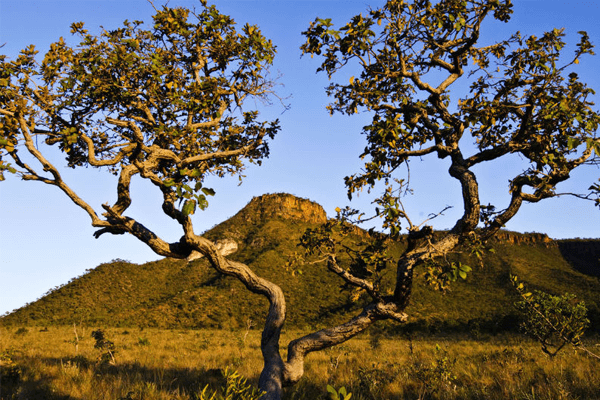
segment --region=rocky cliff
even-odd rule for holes
[[[251,223],[257,223],[274,218],[290,219],[300,220],[304,222],[320,224],[327,222],[327,216],[325,211],[322,206],[312,201],[294,196],[290,194],[280,193],[274,194],[267,194],[254,198],[237,214],[232,218],[241,218],[244,222]]]
[[[541,233],[519,233],[507,231],[499,231],[492,240],[500,242],[504,242],[509,244],[520,245],[541,245],[548,248],[555,247],[557,246],[557,243],[545,234]]]

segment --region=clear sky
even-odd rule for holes
[[[366,144],[359,131],[369,120],[368,113],[352,117],[329,116],[324,88],[328,83],[326,76],[315,73],[318,60],[300,56],[299,46],[305,41],[301,34],[316,17],[331,18],[336,25],[345,24],[351,16],[383,4],[382,0],[332,0],[312,1],[290,0],[212,0],[221,12],[232,15],[240,26],[247,22],[259,25],[265,36],[273,40],[279,49],[272,72],[281,74],[279,94],[289,97],[290,110],[286,111],[278,104],[262,111],[265,118],[280,118],[282,130],[271,146],[271,157],[260,167],[247,168],[245,181],[239,187],[237,178],[209,181],[217,193],[207,210],[194,215],[196,230],[201,232],[230,217],[256,196],[266,193],[287,192],[316,201],[333,217],[335,207],[348,205],[343,177],[357,171],[361,165],[358,156]],[[0,183],[0,314],[17,308],[40,297],[48,290],[65,283],[103,262],[118,258],[140,263],[159,258],[133,237],[103,235],[99,240],[93,239],[89,217],[69,201],[58,189],[35,182],[23,182],[7,175],[7,180]],[[90,32],[99,32],[99,26],[111,29],[118,27],[124,19],[150,21],[153,10],[146,0],[0,0],[0,44],[7,43],[0,51],[12,58],[28,44],[34,44],[42,53],[61,36],[70,41],[69,27],[72,22],[83,21]],[[488,24],[483,27],[482,40],[488,42],[504,39],[517,30],[526,35],[541,35],[545,30],[566,27],[567,42],[572,45],[580,40],[577,31],[586,30],[594,44],[600,45],[600,2],[572,0],[513,0],[515,13],[508,24]],[[524,206],[519,215],[508,224],[507,229],[523,232],[543,232],[554,238],[600,237],[600,210],[588,202],[571,198],[560,198]],[[411,181],[416,194],[404,201],[415,221],[450,205],[455,207],[434,222],[436,228],[450,228],[462,211],[459,184],[447,175],[447,163],[432,156],[411,164]],[[167,240],[176,240],[182,235],[177,225],[161,214],[160,197],[141,182],[133,181],[133,204],[128,213]],[[77,171],[64,169],[64,178],[83,198],[99,210],[102,203],[115,201],[115,180],[105,172],[88,169]],[[516,156],[510,161],[477,170],[482,192],[482,203],[491,202],[501,209],[507,204],[508,179],[520,171],[520,160]],[[572,182],[558,188],[566,192],[582,192],[600,177],[599,168],[590,167],[573,175]],[[577,71],[591,87],[600,90],[600,56],[582,58]],[[200,6],[197,1],[171,0],[170,6]],[[353,207],[368,205],[370,199],[364,194]]]

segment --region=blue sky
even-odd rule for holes
[[[290,110],[286,111],[278,104],[261,111],[264,118],[280,118],[282,130],[271,146],[271,157],[260,167],[247,168],[241,187],[236,177],[209,182],[217,192],[206,211],[195,214],[194,221],[197,232],[201,232],[230,217],[256,196],[266,193],[287,192],[316,201],[333,217],[335,207],[348,205],[343,178],[361,168],[358,156],[366,144],[359,131],[369,120],[368,113],[352,117],[330,116],[325,109],[328,100],[323,89],[328,83],[326,76],[315,73],[318,60],[300,56],[299,46],[305,41],[300,34],[315,17],[332,18],[336,25],[345,24],[352,15],[382,5],[383,1],[326,0],[318,1],[285,0],[273,1],[251,0],[213,0],[220,11],[233,16],[240,26],[247,22],[259,25],[264,35],[273,40],[279,49],[272,72],[281,74],[279,94],[289,97]],[[36,182],[22,182],[10,176],[0,186],[0,314],[19,307],[42,296],[46,291],[66,282],[103,262],[118,258],[140,263],[159,258],[133,237],[103,235],[99,240],[93,239],[89,218],[56,189]],[[1,0],[0,5],[0,44],[6,43],[0,52],[14,58],[25,45],[34,44],[42,53],[61,36],[70,41],[69,25],[73,22],[84,21],[88,30],[98,33],[100,24],[108,29],[118,27],[124,19],[149,21],[153,10],[146,0],[65,0],[55,1]],[[515,31],[539,35],[554,28],[566,28],[567,42],[572,45],[579,40],[577,30],[587,30],[594,44],[600,45],[600,2],[571,0],[514,0],[514,15],[509,24],[485,24],[481,40],[489,42],[506,38]],[[508,224],[507,229],[523,232],[544,232],[555,238],[600,237],[600,210],[588,202],[570,198],[559,198],[524,206],[519,215]],[[433,156],[411,164],[411,180],[415,195],[405,200],[406,207],[416,222],[450,204],[455,207],[434,222],[437,229],[451,227],[461,211],[460,189],[457,182],[447,176],[447,163]],[[182,235],[177,225],[161,214],[160,197],[142,182],[133,181],[133,203],[129,214],[168,240],[175,240]],[[98,209],[103,202],[115,202],[115,180],[104,172],[88,169],[77,171],[64,169],[64,178],[86,200]],[[500,208],[507,204],[508,179],[520,171],[520,160],[515,157],[506,162],[477,170],[483,203],[493,202]],[[600,169],[591,167],[573,174],[573,180],[558,189],[565,192],[582,192],[600,177]],[[591,87],[600,90],[600,56],[582,58],[577,71]],[[170,6],[199,6],[195,1],[172,0]],[[363,194],[353,207],[369,205],[369,197]]]

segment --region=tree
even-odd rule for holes
[[[584,33],[572,61],[558,68],[562,31],[554,31],[541,38],[523,39],[518,35],[492,46],[476,47],[482,21],[489,14],[504,22],[512,10],[509,1],[423,1],[405,2],[392,0],[366,17],[358,16],[340,30],[332,29],[330,20],[317,19],[306,32],[305,53],[325,55],[321,69],[331,77],[341,68],[358,64],[362,74],[347,84],[332,84],[328,90],[335,99],[330,111],[352,114],[363,108],[374,113],[373,122],[364,129],[369,144],[364,154],[365,170],[346,179],[349,195],[382,182],[387,189],[378,199],[374,217],[382,217],[386,234],[370,231],[365,240],[348,221],[364,218],[360,212],[348,208],[338,211],[339,218],[305,234],[301,241],[309,255],[314,255],[364,300],[362,312],[346,322],[290,341],[285,362],[280,353],[280,335],[286,316],[285,297],[279,286],[256,275],[247,265],[225,258],[215,244],[194,232],[190,215],[199,207],[204,209],[213,190],[203,187],[204,177],[240,174],[246,161],[258,163],[268,155],[268,142],[279,130],[277,121],[261,122],[255,110],[248,111],[247,100],[273,98],[273,83],[266,73],[276,51],[256,27],[247,25],[238,33],[231,19],[205,4],[199,14],[182,8],[157,10],[152,29],[144,30],[140,21],[126,22],[123,28],[93,37],[80,22],[72,25],[72,31],[82,39],[77,47],[69,47],[63,39],[53,45],[39,65],[34,47],[26,48],[15,61],[0,58],[1,168],[22,178],[56,186],[91,217],[97,235],[130,233],[161,255],[185,259],[195,250],[204,255],[216,270],[239,279],[249,290],[270,300],[261,341],[264,365],[258,385],[268,400],[281,399],[283,386],[296,384],[303,374],[306,355],[345,342],[380,320],[406,321],[414,268],[423,265],[428,269],[431,282],[441,287],[469,272],[469,267],[443,263],[445,255],[465,242],[475,251],[520,209],[521,204],[559,195],[554,189],[574,168],[597,161],[600,143],[595,135],[599,119],[588,98],[593,93],[572,74],[562,77],[592,46]],[[450,231],[435,235],[429,226],[414,224],[402,207],[401,195],[409,182],[396,179],[395,172],[412,157],[423,157],[434,154],[451,162],[449,172],[463,187],[464,214]],[[72,190],[34,142],[39,137],[64,152],[68,166],[104,168],[118,176],[117,202],[104,205],[101,216]],[[183,235],[178,242],[168,243],[125,213],[131,203],[129,187],[133,176],[148,180],[163,194],[163,211],[181,225]],[[511,203],[502,211],[480,205],[474,167],[512,153],[520,153],[531,165],[511,182]],[[461,100],[456,110],[451,107],[449,87],[464,75],[472,80],[471,96]],[[387,243],[398,238],[403,220],[408,224],[409,248],[395,261],[386,251]],[[397,266],[394,287],[385,287],[379,274],[395,262]],[[474,154],[466,157],[461,149],[464,133],[476,138]],[[337,263],[340,251],[349,255],[352,261],[348,269]],[[40,163],[41,173],[23,158],[24,153]],[[467,59],[478,63],[471,71],[465,71]],[[428,77],[446,75],[437,86]],[[480,221],[487,223],[483,230],[475,230]]]
[[[592,352],[581,342],[590,322],[587,317],[588,309],[583,301],[577,301],[574,295],[566,293],[560,296],[555,296],[540,290],[528,292],[524,285],[520,283],[517,276],[511,276],[512,283],[522,299],[515,303],[515,307],[521,315],[523,320],[520,325],[523,332],[537,340],[541,345],[542,351],[552,358],[568,343],[575,348],[582,350],[591,356],[600,360],[600,356]]]
[[[371,214],[350,208],[338,209],[338,221],[304,235],[303,244],[310,255],[319,255],[329,268],[367,299],[362,314],[341,327],[325,331],[326,341],[315,335],[315,348],[342,342],[382,319],[406,320],[415,268],[423,268],[428,282],[442,290],[458,278],[465,278],[471,270],[469,266],[447,262],[446,256],[464,247],[481,260],[486,241],[515,216],[523,204],[565,195],[571,195],[599,203],[599,186],[592,183],[587,194],[559,193],[557,186],[568,179],[572,171],[585,165],[597,165],[600,160],[600,139],[597,134],[600,117],[591,100],[594,93],[574,72],[584,55],[594,55],[587,33],[582,31],[573,55],[565,55],[564,30],[555,29],[539,37],[524,37],[518,32],[502,42],[478,45],[483,20],[491,16],[502,23],[509,20],[512,9],[510,0],[440,0],[388,0],[384,6],[356,16],[337,30],[330,19],[317,18],[304,33],[307,39],[302,48],[303,53],[322,57],[317,72],[325,72],[330,80],[342,75],[344,82],[333,82],[325,89],[333,101],[328,107],[331,113],[350,115],[365,111],[373,115],[371,122],[362,129],[368,144],[360,156],[365,162],[361,171],[346,178],[349,199],[364,189],[370,192],[383,186],[382,194],[374,200],[375,209]],[[403,206],[403,196],[411,193],[409,174],[401,175],[402,167],[409,171],[409,161],[433,156],[447,161],[449,177],[456,179],[462,188],[463,214],[449,231],[435,233],[425,222],[416,224]],[[480,165],[494,163],[500,167],[510,155],[520,155],[524,169],[511,179],[508,188],[509,202],[503,209],[481,204],[476,170]],[[370,230],[372,242],[358,242],[353,248],[346,242],[352,229],[348,223],[369,221],[381,217],[386,236]],[[386,243],[397,238],[404,226],[407,231],[408,246],[404,254],[393,260],[386,251]],[[381,271],[395,263],[395,279],[391,286],[382,285]],[[351,253],[352,265],[346,269],[337,264],[339,252]],[[469,87],[469,92],[461,95],[461,85]],[[435,187],[437,177],[431,177],[431,185]],[[446,210],[435,210],[432,218]]]
[[[27,181],[36,181],[57,187],[75,204],[89,215],[96,237],[106,234],[132,234],[159,255],[186,259],[194,250],[203,254],[219,272],[237,277],[253,291],[272,299],[269,321],[282,316],[277,310],[280,289],[258,277],[245,265],[225,259],[216,244],[194,232],[191,216],[197,208],[205,209],[214,191],[203,185],[207,176],[241,175],[246,163],[258,163],[269,154],[269,142],[280,129],[278,120],[261,122],[258,111],[247,104],[278,98],[268,71],[277,50],[272,42],[264,37],[258,27],[246,24],[238,31],[233,20],[202,0],[200,12],[165,6],[156,10],[151,28],[145,28],[142,21],[125,21],[121,28],[92,36],[80,21],[71,25],[71,32],[79,38],[77,46],[71,46],[62,38],[52,46],[39,63],[34,45],[24,49],[15,60],[0,54],[0,181],[7,172]],[[57,147],[71,168],[91,167],[103,169],[117,176],[116,202],[102,205],[103,212],[99,213],[64,181],[57,167],[47,154],[50,146]],[[182,236],[177,242],[169,243],[126,213],[132,201],[130,187],[133,177],[147,179],[163,195],[162,211],[182,226]],[[274,353],[273,328],[268,324],[263,340],[263,352]],[[260,387],[268,387],[272,367],[266,367]]]

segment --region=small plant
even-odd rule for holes
[[[454,374],[454,368],[456,360],[451,360],[440,346],[436,343],[435,352],[435,357],[433,361],[429,363],[415,363],[412,367],[412,374],[417,380],[421,382],[421,388],[419,394],[419,400],[431,398],[433,393],[447,390],[455,386],[457,377]]]
[[[98,358],[98,361],[102,364],[110,364],[114,365],[116,362],[114,355],[116,353],[114,343],[106,338],[103,330],[99,329],[92,332],[91,336],[95,339],[96,343],[95,342],[94,348],[98,349],[103,351]]]
[[[327,391],[329,392],[329,396],[330,400],[350,400],[352,396],[352,393],[347,393],[345,387],[341,387],[338,391],[333,387],[331,385],[327,385]]]
[[[138,346],[149,346],[150,344],[150,342],[148,338],[146,337],[138,337]]]
[[[207,393],[208,385],[206,385],[196,400],[257,400],[262,397],[264,393],[257,388],[247,382],[247,379],[243,377],[236,371],[231,371],[227,368],[224,372],[225,380],[226,380],[225,385],[221,386],[222,395],[214,391],[210,394]]]

